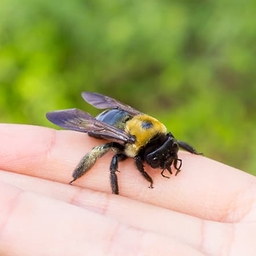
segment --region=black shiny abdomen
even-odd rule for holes
[[[122,130],[124,130],[126,122],[133,117],[131,116],[125,111],[117,109],[109,109],[111,110],[107,110],[101,113],[97,116],[96,117],[97,120],[101,121],[110,125],[118,128]]]

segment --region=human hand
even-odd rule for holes
[[[67,184],[72,178],[72,172],[82,156],[94,146],[100,144],[98,140],[89,137],[85,134],[69,131],[57,131],[47,128],[22,125],[2,125],[0,127],[0,204],[0,255],[130,255],[256,255],[256,246],[254,239],[256,231],[255,192],[255,177],[212,160],[180,151],[179,155],[183,162],[181,174],[166,179],[162,177],[159,170],[154,170],[146,166],[146,170],[154,180],[154,189],[148,189],[148,183],[140,176],[131,159],[120,163],[118,176],[120,191],[120,195],[111,195],[108,166],[112,154],[108,154],[99,160],[91,170],[71,186]]]

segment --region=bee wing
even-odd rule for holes
[[[112,109],[117,108],[125,111],[134,116],[137,115],[142,114],[141,112],[135,109],[128,105],[122,103],[112,98],[98,93],[90,92],[83,92],[82,95],[83,99],[90,104],[99,109],[108,109],[106,108]]]
[[[108,124],[95,119],[94,117],[89,114],[78,109],[74,108],[75,109],[69,109],[50,112],[46,114],[47,119],[53,123],[63,128],[87,133],[92,136],[103,139],[112,140],[116,140],[124,142],[128,142],[132,143],[135,141],[134,137],[130,136],[122,130],[119,129]]]

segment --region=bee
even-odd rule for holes
[[[98,93],[90,92],[83,92],[82,97],[86,102],[99,109],[106,109],[96,117],[91,116],[90,114],[76,108],[70,109],[53,111],[46,114],[47,119],[53,123],[63,128],[80,132],[84,132],[93,137],[99,139],[107,140],[109,142],[96,146],[82,158],[72,174],[73,178],[69,184],[71,184],[76,180],[89,171],[98,159],[112,149],[115,152],[110,163],[110,183],[113,194],[119,194],[118,179],[117,180],[118,163],[128,158],[133,158],[137,169],[140,173],[150,184],[149,188],[153,188],[153,180],[144,169],[144,162],[154,169],[161,169],[161,175],[166,178],[170,177],[164,174],[166,170],[171,176],[172,172],[171,165],[176,170],[175,176],[181,171],[182,161],[178,156],[178,152],[179,148],[196,155],[200,154],[191,146],[185,142],[176,140],[172,133],[167,131],[166,126],[156,119],[137,110],[110,97]]]

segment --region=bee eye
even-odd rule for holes
[[[158,157],[156,156],[152,156],[154,157],[148,157],[147,161],[149,165],[153,168],[156,168],[160,166],[160,162]]]

